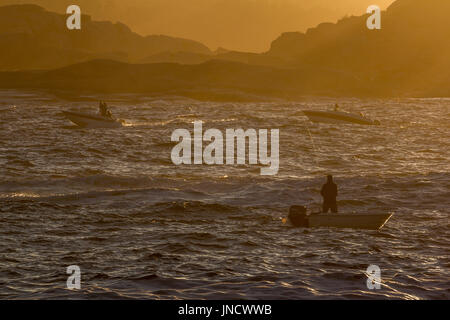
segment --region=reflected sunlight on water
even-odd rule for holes
[[[311,298],[449,298],[448,275],[450,183],[450,99],[361,100],[351,99],[339,101],[343,109],[363,113],[382,122],[380,127],[321,125],[309,123],[300,111],[306,108],[324,110],[335,103],[330,99],[320,98],[298,103],[213,103],[186,101],[151,101],[135,105],[124,102],[110,103],[114,115],[127,121],[127,126],[120,129],[77,129],[60,115],[60,110],[81,107],[94,110],[96,104],[67,103],[59,100],[37,101],[32,97],[9,92],[0,103],[1,114],[0,231],[2,298],[53,298],[57,297],[110,298],[199,298],[212,299],[243,298],[288,299]],[[277,176],[261,177],[257,166],[174,166],[170,161],[171,133],[179,127],[192,131],[193,120],[204,120],[204,128],[276,128],[280,129],[280,170]],[[381,231],[371,231],[292,228],[285,219],[289,205],[302,204],[315,211],[320,205],[320,188],[326,173],[333,173],[340,188],[339,207],[344,212],[397,212]],[[77,292],[65,290],[65,268],[73,264],[81,266],[84,290]],[[368,291],[364,271],[371,264],[379,265],[384,279],[382,291]]]

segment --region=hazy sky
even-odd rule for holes
[[[218,47],[243,51],[252,51],[259,52],[268,50],[271,42],[283,32],[290,31],[303,31],[322,22],[329,21],[334,22],[346,15],[360,15],[364,13],[369,5],[376,4],[384,9],[395,0],[57,0],[0,0],[0,4],[21,3],[37,3],[55,11],[64,12],[68,4],[79,4],[83,12],[92,15],[94,19],[120,21],[128,25],[135,31],[142,34],[163,34],[191,39],[200,41],[214,50]]]

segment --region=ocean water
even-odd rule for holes
[[[81,97],[79,102],[71,102],[46,94],[2,91],[0,102],[0,298],[7,299],[318,299],[450,299],[450,243],[450,99],[338,100],[343,109],[364,113],[383,122],[379,127],[344,125],[311,124],[302,114],[303,109],[328,109],[336,101],[325,98],[307,98],[300,102],[273,101],[253,103],[200,102],[176,97],[152,98],[137,96],[116,96],[110,99],[111,112],[128,122],[122,129],[78,129],[60,115],[61,110],[77,109],[96,111],[96,97]],[[174,145],[170,140],[173,130],[184,128],[192,131],[195,120],[203,120],[205,128],[280,129],[280,170],[277,176],[260,176],[260,166],[242,166],[173,165],[169,156]],[[332,173],[339,186],[338,204],[341,212],[396,213],[381,231],[295,228],[282,221],[290,205],[301,204],[315,211],[321,206],[319,191],[327,173]],[[381,267],[382,289],[367,289],[365,271],[370,264]],[[81,290],[68,290],[66,268],[77,264],[81,270]]]

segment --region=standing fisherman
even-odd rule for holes
[[[323,185],[322,189],[321,190],[321,194],[323,198],[323,213],[327,213],[331,209],[332,213],[337,213],[338,211],[336,198],[338,194],[338,190],[337,185],[333,182],[333,178],[332,175],[328,175],[327,178],[327,183]]]

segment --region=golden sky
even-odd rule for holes
[[[268,50],[271,42],[283,32],[290,31],[303,31],[322,22],[329,21],[334,22],[346,15],[360,15],[364,13],[369,5],[375,4],[385,9],[395,0],[69,0],[1,0],[0,3],[34,3],[42,5],[54,11],[64,12],[68,4],[79,4],[83,12],[92,15],[95,20],[104,20],[121,21],[140,34],[162,34],[192,39],[202,42],[214,50],[218,47],[234,50],[260,52]]]

